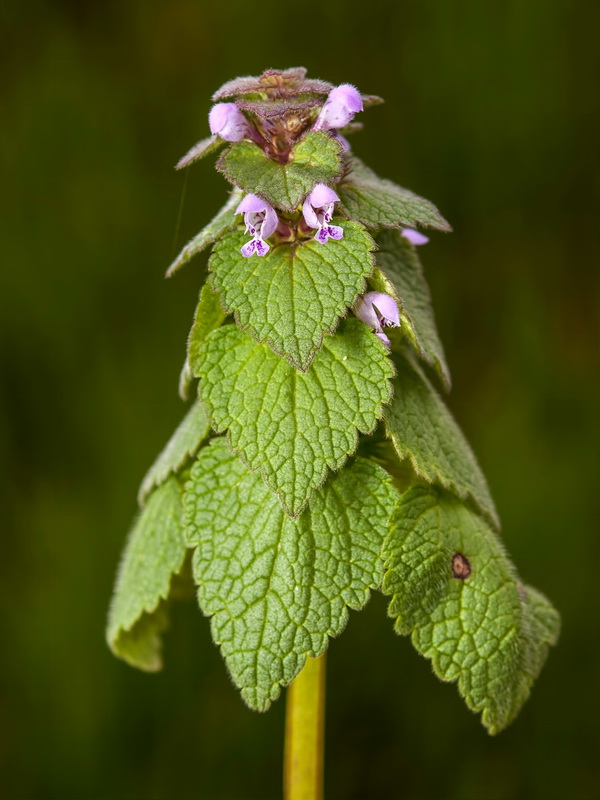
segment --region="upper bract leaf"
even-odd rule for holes
[[[173,475],[154,491],[138,517],[130,533],[118,574],[108,622],[107,641],[114,653],[132,665],[144,670],[153,671],[161,669],[161,635],[168,624],[164,602],[169,596],[172,577],[181,570],[185,560],[186,548],[181,526],[181,488]]]
[[[234,190],[227,202],[210,222],[194,237],[188,242],[167,270],[166,277],[170,277],[189,261],[193,256],[197,254],[220,237],[236,223],[236,217],[235,210],[239,204],[242,196],[241,192]]]
[[[394,369],[382,344],[362,322],[352,319],[343,321],[334,337],[326,336],[309,369],[304,373],[296,371],[286,360],[279,357],[265,344],[259,344],[234,325],[225,326],[213,332],[206,340],[200,354],[198,369],[201,393],[215,429],[219,432],[227,430],[231,447],[252,469],[259,468],[269,487],[279,495],[286,511],[293,516],[300,514],[313,490],[323,482],[329,469],[338,469],[356,449],[358,433],[372,431],[390,395],[390,379]]]
[[[458,681],[459,689],[469,707],[482,713],[482,721],[491,733],[497,733],[512,721],[529,695],[530,689],[546,658],[549,646],[557,641],[560,617],[547,600],[537,592],[521,584],[500,542],[482,519],[459,501],[434,487],[415,486],[403,495],[391,523],[390,533],[383,550],[385,564],[384,593],[393,595],[389,609],[399,633],[411,633],[415,648],[432,661],[436,674],[444,681]]]
[[[271,160],[256,143],[243,140],[235,143],[224,152],[217,162],[217,168],[233,183],[245,192],[256,194],[273,206],[290,211],[295,210],[303,199],[314,187],[317,183],[332,183],[339,174],[341,146],[338,141],[322,131],[310,131],[293,148],[288,162],[284,164]]]
[[[372,228],[396,228],[422,226],[430,227],[449,232],[452,228],[431,202],[389,181],[380,178],[353,155],[350,162],[351,170],[336,189],[340,197],[341,207],[350,218]]]
[[[471,498],[496,527],[500,526],[496,510],[484,476],[465,437],[439,395],[417,365],[411,365],[407,359],[400,355],[395,355],[396,375],[393,382],[394,391],[392,400],[385,413],[386,428],[400,459],[408,458],[416,474],[430,482],[437,483],[454,492],[462,499]]]
[[[324,332],[333,332],[341,316],[364,288],[366,278],[372,271],[374,242],[364,228],[356,223],[335,221],[345,230],[343,238],[322,244],[312,239],[299,244],[282,244],[271,249],[266,256],[245,258],[240,254],[240,248],[248,236],[233,231],[218,242],[209,261],[213,286],[220,293],[225,307],[235,313],[236,321],[259,341],[267,341],[276,352],[284,355],[294,367],[304,370],[309,366],[315,351],[321,344]]]
[[[204,449],[194,467],[184,493],[184,517],[188,545],[196,547],[193,564],[200,605],[204,613],[211,616],[212,634],[246,703],[257,710],[266,710],[279,693],[301,670],[308,656],[319,656],[327,647],[328,637],[338,635],[347,623],[348,607],[359,609],[368,601],[369,589],[381,585],[380,551],[396,496],[388,476],[380,467],[360,458],[334,476],[313,495],[307,508],[298,520],[289,519],[256,472],[251,472],[229,451],[223,439],[217,439]]]
[[[305,67],[297,67],[284,70],[271,69],[267,70],[260,76],[251,76],[239,77],[229,81],[220,88],[213,96],[214,101],[243,96],[250,93],[267,96],[284,97],[292,97],[297,94],[310,92],[326,96],[333,87],[330,83],[317,79],[307,79]]]
[[[377,268],[370,282],[375,290],[390,294],[400,301],[401,326],[408,338],[423,360],[435,368],[448,390],[451,383],[449,368],[446,363],[444,351],[437,329],[432,306],[430,293],[416,249],[397,231],[384,231],[376,239],[379,249],[376,254]]]
[[[196,161],[221,148],[227,142],[217,135],[213,135],[197,142],[179,161],[174,168],[181,169],[188,166]]]
[[[141,506],[151,491],[164,482],[171,473],[176,473],[191,456],[195,454],[210,431],[210,423],[200,400],[196,400],[155,462],[146,475],[141,485],[138,495],[138,500]]]

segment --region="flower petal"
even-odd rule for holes
[[[316,214],[312,205],[311,204],[308,198],[304,202],[302,208],[302,212],[306,223],[309,227],[314,228],[319,228],[320,224]]]
[[[398,327],[400,324],[399,313],[397,305],[393,298],[386,294],[373,292],[375,293],[368,293],[377,297],[368,298],[374,308],[386,322],[383,323],[394,327]]]
[[[277,214],[273,208],[269,204],[265,204],[265,217],[262,225],[261,234],[261,238],[266,239],[274,233],[278,226],[278,222],[279,222]]]
[[[270,246],[265,242],[261,239],[255,239],[255,251],[257,256],[261,257],[265,255],[270,250]]]
[[[385,333],[381,332],[377,332],[376,335],[386,346],[386,347],[390,348],[391,344],[390,340]]]
[[[425,244],[429,242],[429,238],[420,232],[410,228],[403,228],[401,231],[401,235],[414,245],[416,246]]]
[[[322,244],[326,244],[329,238],[328,232],[326,227],[319,227],[319,228],[314,238],[317,241]]]
[[[251,240],[241,247],[241,252],[244,257],[249,257],[255,253],[257,242],[256,238]]]
[[[377,331],[381,331],[379,320],[371,302],[367,299],[369,295],[364,296],[359,298],[354,308],[354,312],[358,319],[359,319],[372,328]],[[378,294],[376,293],[368,293],[371,294]]]
[[[316,184],[307,199],[314,208],[322,207],[330,203],[339,201],[339,197],[333,189],[323,183]]]
[[[246,119],[235,103],[219,103],[211,108],[209,115],[209,126],[212,134],[217,134],[224,140],[233,142],[241,140],[247,135],[249,126]]]
[[[343,228],[333,225],[329,225],[325,227],[329,237],[335,240],[339,240],[343,238],[344,233]]]
[[[236,210],[235,214],[250,212],[255,213],[266,212],[267,207],[271,208],[265,201],[256,195],[252,194],[248,194],[243,199],[238,206]]]
[[[334,100],[344,105],[354,114],[360,111],[363,111],[363,102],[359,91],[352,84],[341,84],[333,89],[328,96],[328,100]]]

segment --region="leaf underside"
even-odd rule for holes
[[[434,368],[439,375],[446,389],[450,390],[451,380],[442,344],[436,327],[429,289],[415,248],[397,231],[384,231],[376,239],[378,247],[376,258],[377,267],[370,281],[374,289],[391,295],[400,302],[400,316],[401,326],[408,339],[423,360]]]
[[[319,183],[331,184],[339,174],[341,145],[332,137],[321,131],[310,131],[294,146],[288,163],[281,164],[271,159],[255,143],[244,140],[233,144],[222,154],[217,163],[217,167],[229,181],[235,184],[245,192],[256,194],[273,206],[289,211],[295,210],[306,195]]]
[[[550,646],[556,642],[559,628],[559,615],[541,594],[521,584],[500,542],[482,518],[444,491],[433,487],[415,486],[403,495],[394,515],[383,551],[385,562],[384,593],[392,596],[388,613],[396,619],[396,631],[403,634],[410,633],[415,648],[432,662],[435,673],[444,681],[455,681],[469,708],[482,713],[482,721],[491,733],[497,733],[509,724],[521,708],[546,658]]]
[[[152,490],[164,482],[171,473],[176,473],[191,456],[195,454],[204,440],[210,432],[210,423],[200,400],[196,400],[146,475],[141,485],[138,495],[138,501],[141,506]]]
[[[202,611],[210,617],[213,640],[220,647],[231,674],[249,707],[264,711],[279,694],[281,685],[287,685],[301,670],[307,657],[320,655],[327,647],[329,637],[338,635],[346,625],[349,608],[359,609],[368,601],[369,589],[379,586],[381,579],[380,551],[396,495],[384,470],[363,459],[356,459],[314,493],[304,515],[295,520],[286,515],[257,472],[251,472],[227,447],[224,439],[215,439],[203,450],[193,469],[184,493],[184,517],[188,545],[197,547],[192,561]]]
[[[385,426],[400,459],[408,459],[416,474],[430,483],[437,483],[455,493],[462,499],[471,498],[497,529],[501,526],[485,478],[465,437],[439,395],[418,366],[398,353],[394,358],[397,373],[393,381],[393,394],[391,403],[385,412]]]
[[[260,342],[267,341],[276,353],[284,355],[295,368],[306,370],[322,341],[323,333],[332,333],[341,317],[365,286],[365,278],[372,273],[374,242],[362,226],[352,222],[338,221],[344,231],[343,239],[322,244],[312,239],[294,245],[282,244],[273,248],[263,257],[253,256],[246,258],[241,255],[240,248],[248,238],[247,234],[236,232],[229,233],[217,243],[209,262],[213,287],[220,293],[225,308],[234,312],[238,323]]]
[[[390,379],[393,374],[393,367],[384,346],[363,323],[355,319],[343,320],[335,336],[326,336],[309,369],[303,373],[296,370],[264,344],[260,344],[233,325],[227,325],[213,332],[205,341],[199,360],[200,391],[215,430],[219,433],[227,430],[229,443],[251,469],[259,469],[270,488],[278,494],[285,509],[292,517],[300,514],[313,490],[323,482],[329,469],[339,469],[357,446],[358,431],[366,433],[372,431],[390,395]]]
[[[340,197],[340,205],[350,218],[374,229],[423,226],[445,231],[451,230],[450,226],[431,202],[389,181],[380,178],[357,158],[351,156],[351,172],[336,188]]]
[[[234,190],[227,202],[207,225],[194,237],[187,243],[166,272],[166,277],[171,277],[195,255],[199,253],[209,245],[214,242],[235,224],[236,220],[235,210],[241,201],[242,195],[238,190]]]
[[[216,135],[212,135],[196,143],[176,164],[175,169],[181,169],[203,158],[223,146],[227,142]]]
[[[132,665],[146,671],[155,671],[161,668],[161,635],[168,623],[164,602],[169,596],[172,577],[182,569],[186,554],[181,521],[181,489],[176,478],[171,476],[153,492],[138,517],[130,533],[119,569],[108,621],[107,640],[114,653]]]

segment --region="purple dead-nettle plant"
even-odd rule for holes
[[[323,244],[327,242],[329,238],[336,240],[343,238],[344,231],[342,227],[331,224],[334,210],[334,203],[339,201],[339,196],[327,185],[321,183],[316,185],[302,206],[302,211],[305,222],[310,228],[317,229],[315,240]]]
[[[378,337],[387,347],[391,346],[390,340],[382,329],[387,327],[392,328],[400,327],[400,320],[398,307],[396,301],[390,296],[384,293],[374,291],[368,293],[361,297],[355,307],[355,313],[358,318],[373,329]]]
[[[503,729],[518,713],[558,633],[558,615],[543,595],[520,581],[501,541],[499,520],[486,480],[443,398],[451,383],[417,246],[429,241],[420,229],[451,230],[433,203],[372,172],[341,137],[358,131],[355,114],[382,101],[345,83],[338,86],[308,78],[302,67],[231,80],[214,95],[208,123],[212,135],[199,141],[177,164],[179,169],[221,149],[216,168],[233,187],[226,204],[183,249],[168,271],[169,276],[209,245],[208,278],[201,288],[180,382],[182,398],[195,397],[178,429],[144,479],[139,494],[141,510],[133,526],[117,578],[106,637],[115,654],[148,672],[162,668],[161,641],[172,602],[195,594],[242,698],[253,709],[265,711],[289,684],[285,800],[320,799],[317,743],[323,739],[320,727],[325,653],[331,636],[342,634],[350,609],[360,610],[375,590],[388,596],[396,633],[406,635],[443,681],[455,681],[466,702],[493,734]]]
[[[244,257],[249,257],[254,254],[260,257],[264,256],[269,251],[270,247],[264,240],[270,237],[278,227],[278,217],[273,207],[254,194],[249,194],[241,201],[236,210],[236,214],[243,213],[246,230],[253,238],[241,247],[241,252]]]

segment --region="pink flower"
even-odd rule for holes
[[[383,327],[400,327],[399,313],[397,305],[393,298],[385,293],[375,292],[369,292],[360,298],[355,307],[355,313],[358,318],[373,329],[380,340],[388,347],[390,347],[390,340],[383,331]]]
[[[318,116],[314,126],[314,130],[336,130],[343,127],[349,123],[356,113],[363,110],[363,105],[361,95],[355,87],[349,84],[342,84],[331,90]]]
[[[318,229],[314,239],[323,244],[330,238],[337,240],[343,238],[343,231],[341,227],[330,224],[333,215],[334,203],[340,200],[338,196],[328,185],[321,183],[315,186],[304,202],[302,210],[305,221],[309,227]]]
[[[246,119],[235,103],[219,103],[213,106],[209,114],[209,124],[211,133],[219,135],[223,139],[227,141],[234,142],[239,141],[249,135],[249,125]]]
[[[241,252],[244,257],[249,257],[254,254],[262,258],[271,248],[264,240],[273,234],[278,225],[278,218],[274,209],[257,195],[249,194],[241,201],[235,213],[243,213],[247,232],[254,237],[241,248]]]
[[[425,244],[429,242],[429,238],[420,232],[410,228],[403,228],[401,231],[401,235],[414,245],[416,246]]]

